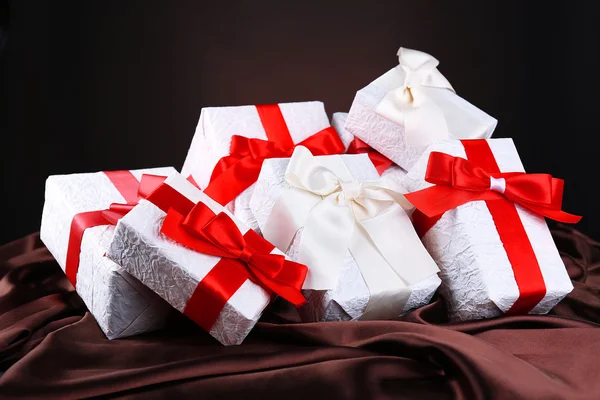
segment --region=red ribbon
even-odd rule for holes
[[[361,154],[366,153],[374,165],[379,174],[382,175],[384,171],[394,164],[391,160],[381,154],[357,137],[354,137],[354,139],[350,144],[347,150],[347,154]]]
[[[214,168],[209,184],[204,192],[222,205],[226,205],[255,182],[258,178],[263,161],[269,158],[286,158],[291,156],[295,147],[300,145],[306,147],[315,155],[324,155],[339,154],[344,151],[344,146],[334,128],[329,127],[314,134],[298,144],[294,144],[284,118],[278,105],[274,104],[271,105],[257,105],[256,108],[268,140],[252,139],[237,135],[233,135],[230,147],[230,155],[221,158]]]
[[[147,197],[157,186],[164,181],[165,177],[153,175],[144,174],[140,182],[133,175],[130,171],[124,170],[118,171],[105,171],[104,173],[115,187],[126,200],[127,204],[114,203],[110,205],[109,209],[85,212],[76,214],[71,222],[65,269],[65,274],[74,287],[76,284],[76,278],[80,262],[81,245],[83,236],[86,229],[97,226],[106,225],[116,225],[117,221],[126,214],[138,203],[139,199]]]
[[[242,235],[234,221],[226,213],[215,214],[208,206],[201,202],[195,204],[167,184],[162,184],[147,199],[167,213],[161,231],[164,235],[189,248],[202,253],[222,258],[200,282],[185,307],[184,314],[194,321],[206,331],[210,331],[226,303],[248,278],[269,293],[275,293],[297,306],[306,301],[300,292],[308,270],[306,266],[285,259],[283,255],[270,253],[276,248],[251,229]]]
[[[471,161],[439,152],[431,152],[429,160],[425,180],[436,185],[420,191],[409,194],[407,197],[421,212],[430,217],[440,215],[449,210],[471,201],[482,200],[490,201],[505,198],[526,208],[533,212],[564,223],[577,223],[582,217],[567,213],[561,210],[564,181],[547,174],[529,174],[520,172],[502,173],[491,173],[478,166]],[[505,189],[503,193],[493,191],[490,187],[491,178],[500,178],[505,180]]]
[[[515,202],[533,212],[561,222],[577,223],[582,217],[561,211],[564,182],[545,174],[528,174],[519,172],[501,173],[487,140],[462,140],[467,159],[453,157],[443,153],[432,152],[429,159],[425,180],[436,185],[405,196],[417,209],[413,215],[413,222],[421,237],[440,219],[444,212],[471,201],[484,200],[489,210],[513,269],[520,296],[506,314],[525,314],[532,310],[546,294],[546,288],[537,259],[516,208]],[[505,179],[505,188],[503,193],[491,189],[491,179]]]

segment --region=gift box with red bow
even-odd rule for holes
[[[316,154],[338,154],[344,152],[344,147],[334,129],[330,127],[323,103],[315,102],[284,103],[267,105],[224,107],[208,107],[202,109],[198,124],[182,170],[182,175],[189,179],[220,204],[226,205],[233,214],[252,229],[257,229],[257,224],[248,206],[252,191],[253,184],[258,176],[263,160],[269,158],[290,157],[296,144],[301,143]]]
[[[406,171],[378,152],[361,140],[350,133],[345,127],[348,113],[337,112],[332,115],[331,125],[335,128],[346,148],[348,154],[367,154],[374,165],[382,180],[387,184],[397,186],[400,182],[403,176],[406,175]],[[402,188],[398,187],[399,191]]]
[[[419,209],[413,213],[413,220],[424,244],[439,266],[442,282],[441,291],[446,299],[451,318],[462,320],[493,317],[505,314],[545,314],[571,291],[573,287],[546,223],[544,217],[567,223],[575,223],[581,218],[561,211],[563,181],[546,174],[526,174],[512,139],[483,140],[443,141],[432,145],[402,180],[402,184],[411,192],[405,196]]]
[[[129,171],[114,171],[50,176],[46,182],[45,202],[43,210],[40,233],[41,239],[60,265],[106,336],[110,339],[125,337],[161,328],[171,307],[158,296],[104,255],[113,237],[114,224],[142,197],[150,193],[165,176],[175,173],[175,169],[171,167]]]
[[[278,295],[296,305],[302,304],[305,300],[300,291],[307,272],[306,266],[291,261],[257,233],[246,226],[221,206],[178,174],[168,178],[151,194],[120,220],[115,231],[115,239],[106,254],[109,258],[123,266],[126,270],[209,333],[224,345],[240,344],[251,330],[272,298]]]
[[[270,159],[264,162],[250,205],[265,237],[295,260],[307,265],[309,269],[302,291],[308,302],[298,310],[302,320],[308,322],[343,320],[394,319],[406,311],[427,304],[440,284],[437,274],[438,268],[419,240],[407,213],[412,208],[403,195],[383,183],[367,154],[350,155],[313,156],[306,148],[298,145],[291,158]]]
[[[487,138],[491,136],[498,121],[457,95],[448,81],[437,69],[438,60],[425,52],[404,48],[398,50],[399,65],[384,74],[356,93],[345,127],[349,132],[404,169],[408,171],[430,144],[438,140]]]

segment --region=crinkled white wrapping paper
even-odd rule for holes
[[[385,170],[381,177],[382,182],[389,187],[401,192],[403,191],[399,185],[402,178],[406,175],[406,171],[398,165],[394,164]],[[339,112],[333,114],[331,124],[337,131],[346,149],[354,139],[354,136],[347,130],[345,128],[346,121],[349,113],[343,113]]]
[[[302,290],[308,302],[299,309],[300,315],[304,321],[327,321],[359,319],[365,310],[370,297],[369,292],[356,262],[348,250],[340,269],[339,282],[334,290]],[[253,212],[260,227],[264,227],[269,216],[278,198],[289,186],[285,181],[285,173],[290,159],[269,159],[264,162],[259,178],[256,183],[254,193],[249,205]],[[428,303],[440,284],[440,278],[435,274],[416,284],[411,286],[412,292],[404,308],[404,312]],[[366,154],[359,155],[340,155],[355,180],[376,180],[380,177]],[[300,229],[286,252],[293,260],[298,260],[299,251],[302,229]]]
[[[77,277],[77,291],[105,334],[110,339],[120,338],[158,329],[164,326],[166,315],[171,309],[168,304],[104,255],[113,237],[114,226],[106,225],[85,229],[81,245],[80,262]],[[71,222],[75,215],[82,212],[108,209],[111,203],[125,203],[125,200],[103,172],[51,176],[47,179],[45,199],[40,232],[41,239],[63,269],[65,268]],[[143,173],[166,176],[175,173],[175,169],[170,167],[131,171],[138,181]]]
[[[465,320],[494,317],[509,309],[518,297],[519,292],[511,265],[490,213],[484,201],[475,201],[446,212],[436,224],[421,239],[441,270],[440,275],[442,280],[441,291],[448,302],[449,313],[452,319]],[[536,215],[516,204],[518,213],[536,255],[547,290],[545,297],[530,313],[534,314],[545,314],[573,289],[572,285],[544,218]],[[424,180],[429,154],[435,150],[454,156],[466,158],[465,149],[459,140],[437,142],[430,147],[403,179],[402,184],[411,192],[433,186]],[[488,142],[501,172],[525,172],[512,139],[489,139]]]
[[[394,81],[396,67],[391,70],[357,92],[349,113],[345,126],[350,133],[358,137],[407,171],[410,169],[427,147],[409,144],[405,139],[405,132],[404,127],[393,122],[376,113],[375,109],[381,102],[390,90],[389,83]],[[491,136],[498,121],[492,117],[449,90],[429,87],[421,87],[420,89],[441,108],[444,114],[450,135],[449,139],[478,138],[487,138]]]
[[[153,291],[163,298],[182,313],[199,283],[222,258],[196,252],[165,237],[160,232],[166,214],[151,202],[143,200],[120,221],[115,229],[115,239],[107,252],[107,256],[119,264]],[[248,279],[243,284],[228,301],[209,333],[224,345],[240,344],[255,325],[270,300],[269,294]],[[207,205],[216,213],[223,211],[233,218],[242,234],[250,229],[210,198],[187,181],[179,174],[169,177],[165,182],[195,203],[202,202]],[[282,254],[275,248],[274,253]]]
[[[233,135],[237,135],[266,140],[266,135],[255,106],[214,107],[207,107],[202,109],[198,124],[182,169],[182,175],[187,178],[190,174],[203,190],[208,185],[214,167],[221,158],[230,154],[230,143]],[[314,101],[312,102],[280,103],[279,105],[294,143],[298,143],[318,132],[330,126],[324,107],[323,102]],[[247,189],[234,200],[227,207],[235,216],[251,228],[257,230],[257,223],[248,206],[253,190],[253,185]]]

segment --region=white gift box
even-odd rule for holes
[[[104,255],[113,237],[114,226],[108,224],[87,228],[84,232],[81,244],[76,290],[103,331],[109,339],[120,338],[159,329],[164,325],[166,316],[171,307],[118,265],[108,259]],[[41,239],[63,270],[65,270],[69,243],[71,222],[76,214],[87,212],[105,210],[113,203],[127,203],[124,198],[104,172],[49,176],[46,182],[45,202],[43,210],[40,233]],[[167,176],[176,172],[173,167],[130,171],[139,180],[144,173]]]
[[[400,64],[357,92],[349,113],[345,127],[349,132],[362,140],[407,171],[411,168],[428,146],[437,140],[490,138],[498,121],[454,93],[453,88],[437,69],[438,61],[426,53],[408,49],[400,48],[398,53]]]
[[[507,251],[510,242],[504,244],[486,201],[479,200],[467,203],[445,212],[441,217],[422,237],[422,241],[440,268],[441,292],[447,301],[450,317],[455,320],[467,320],[494,317],[510,310],[521,295]],[[544,218],[527,210],[518,204],[514,204],[519,217],[514,226],[521,223],[532,248],[539,267],[535,265],[524,265],[525,268],[538,268],[546,288],[546,294],[529,313],[536,314],[545,314],[574,288],[573,287]],[[456,157],[467,158],[465,144],[458,140],[438,142],[430,146],[401,182],[411,193],[434,186],[424,180],[431,152],[441,152]],[[487,139],[489,147],[501,172],[525,172],[512,139]]]
[[[316,249],[307,262],[302,255],[302,245],[305,232],[304,220],[297,222],[301,227],[297,230],[291,220],[295,218],[288,213],[276,214],[281,210],[282,198],[288,195],[291,187],[285,176],[290,173],[290,163],[299,162],[301,150],[320,165],[316,168],[325,168],[348,181],[363,182],[365,186],[372,182],[380,182],[378,173],[366,154],[313,157],[304,147],[297,147],[291,159],[269,159],[264,162],[250,205],[260,228],[267,239],[284,250],[292,259],[307,264],[309,271],[302,291],[308,302],[299,309],[303,321],[321,321],[394,318],[411,309],[427,304],[440,284],[436,266],[421,244],[406,213],[398,206],[401,216],[385,226],[385,231],[395,241],[399,241],[394,246],[398,249],[415,246],[412,250],[401,250],[405,265],[415,269],[430,270],[408,286],[380,254],[376,258],[378,262],[371,258],[369,268],[359,267],[353,252],[346,248],[342,248],[342,255],[337,262],[328,263],[331,253],[321,259]],[[379,279],[387,280],[387,293],[383,296],[385,305],[374,306],[371,294],[377,287],[376,277],[374,287],[370,287],[365,281],[373,282],[373,274],[380,274]],[[335,277],[330,285],[321,285],[319,276],[328,274],[327,267],[321,268],[323,263],[333,266]],[[325,237],[334,248],[343,239],[338,237]],[[288,207],[295,209],[311,206],[306,204],[295,204]],[[299,164],[299,170],[308,170],[313,167]],[[284,236],[293,239],[288,247]],[[388,219],[385,211],[380,217]],[[369,316],[364,316],[369,306]],[[404,300],[397,300],[405,294]],[[372,309],[377,306],[383,309]]]
[[[143,200],[118,223],[113,244],[107,251],[107,256],[124,267],[129,272],[179,311],[194,319],[187,311],[193,296],[199,285],[213,270],[223,258],[196,251],[170,239],[160,232],[167,213],[163,210],[164,206],[154,205],[152,195],[147,200]],[[252,329],[271,300],[270,295],[262,287],[247,278],[226,302],[208,332],[221,343],[225,345],[233,345],[240,344]],[[258,236],[229,212],[178,174],[169,178],[163,183],[195,204],[200,202],[206,205],[216,214],[223,212],[231,218],[239,230],[241,234],[251,233]],[[200,307],[197,312],[202,313],[203,304],[195,304],[194,307]],[[270,254],[283,254],[274,248]],[[194,321],[202,326],[199,320]]]
[[[349,146],[354,139],[354,136],[349,131],[345,129],[345,124],[349,113],[338,112],[333,114],[331,124],[337,131],[347,150]],[[397,165],[393,164],[385,170],[381,176],[382,181],[386,184],[392,187],[397,187],[398,191],[402,189],[397,186],[406,173],[404,169]]]
[[[246,106],[218,107],[207,107],[202,109],[198,124],[182,169],[182,175],[187,178],[190,174],[202,190],[207,187],[214,169],[220,159],[230,154],[230,145],[234,134],[250,138],[268,140],[267,134],[256,106]],[[306,102],[284,103],[278,104],[288,129],[290,137],[295,144],[299,143],[318,132],[330,126],[323,103],[318,101]],[[248,206],[253,190],[252,185],[226,206],[239,219],[253,229],[257,230],[257,224]]]

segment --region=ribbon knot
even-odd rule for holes
[[[506,180],[503,178],[495,178],[492,176],[490,176],[490,190],[497,192],[503,195],[506,189]]]
[[[437,185],[413,193],[407,194],[406,198],[418,209],[428,217],[434,217],[468,202],[480,200],[493,200],[506,199],[518,204],[537,214],[565,223],[577,223],[582,217],[567,213],[561,210],[564,184],[563,180],[555,178],[548,174],[529,174],[522,172],[490,173],[469,160],[439,152],[431,152],[425,176],[425,181]]]
[[[251,264],[250,263],[253,253],[248,247],[249,246],[245,246],[242,250],[239,256],[239,259],[243,262],[247,264]]]
[[[406,142],[414,146],[426,146],[437,140],[449,139],[450,135],[443,111],[427,93],[430,88],[454,90],[448,81],[436,68],[440,62],[430,55],[420,51],[404,48],[398,50],[399,64],[392,72],[394,83],[387,94],[375,109],[376,113],[389,120],[404,127]]]
[[[347,201],[352,200],[356,200],[364,194],[364,187],[362,182],[358,181],[351,181],[345,182],[341,181],[340,184],[341,191],[344,193],[344,196]]]

